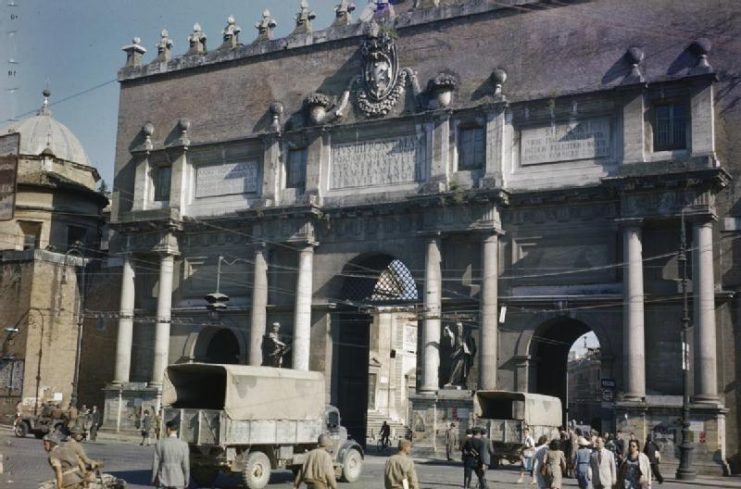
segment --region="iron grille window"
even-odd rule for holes
[[[154,200],[159,202],[162,201],[169,201],[170,197],[170,190],[171,174],[172,170],[171,166],[161,166],[156,168],[155,181],[155,189]]]
[[[305,188],[307,157],[307,151],[304,147],[300,149],[290,149],[288,153],[288,159],[286,167],[286,188],[294,188],[302,190]]]
[[[687,133],[688,111],[686,104],[665,104],[655,106],[654,143],[654,151],[663,151],[687,149]]]
[[[484,129],[480,127],[459,128],[459,134],[458,153],[459,157],[458,170],[473,170],[483,168],[485,159],[485,148]]]

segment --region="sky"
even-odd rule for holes
[[[154,59],[161,29],[166,28],[174,42],[173,56],[183,55],[187,49],[187,37],[196,21],[200,23],[208,38],[208,46],[211,50],[221,44],[221,33],[229,15],[233,15],[242,29],[240,41],[247,45],[257,36],[255,26],[265,8],[269,8],[278,25],[275,31],[276,37],[284,37],[293,30],[300,0],[0,0],[0,33],[3,37],[0,47],[0,54],[8,73],[3,70],[0,86],[0,127],[33,114],[40,108],[43,100],[41,92],[47,85],[51,92],[50,102],[53,116],[72,130],[84,147],[93,165],[97,167],[104,180],[112,186],[119,89],[116,79],[117,71],[124,65],[126,56],[121,50],[135,36],[140,37],[147,52],[144,59],[145,63]],[[340,0],[309,0],[310,8],[318,15],[313,24],[316,31],[328,27],[334,19],[334,7]],[[370,0],[356,0],[355,19]]]
[[[570,351],[574,352],[578,355],[582,355],[587,352],[587,348],[596,348],[600,347],[598,339],[594,333],[590,331],[577,339],[574,343],[570,349]]]

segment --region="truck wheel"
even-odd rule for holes
[[[191,475],[193,479],[196,483],[198,487],[211,488],[213,485],[219,473],[218,469],[211,467],[195,466],[191,471]]]
[[[271,466],[270,460],[265,453],[257,451],[250,453],[247,458],[245,466],[242,475],[244,485],[249,489],[261,489],[267,486],[270,478]]]
[[[28,430],[28,425],[24,422],[20,422],[16,425],[15,430],[15,436],[21,438],[23,438],[27,436],[29,429]]]
[[[362,469],[363,460],[360,452],[354,449],[350,449],[346,454],[342,462],[343,463],[342,474],[342,480],[345,482],[353,482],[359,479]]]

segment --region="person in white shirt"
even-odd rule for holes
[[[616,465],[613,453],[605,448],[604,438],[599,437],[596,441],[596,448],[592,454],[590,460],[590,475],[592,482],[593,489],[611,489],[617,482]]]
[[[529,428],[525,427],[523,430],[523,446],[521,457],[521,461],[522,465],[519,480],[518,478],[517,483],[523,483],[525,474],[527,471],[531,476],[533,475],[532,468],[532,462],[535,451],[535,443],[529,432]],[[533,482],[535,479],[533,476]]]
[[[541,466],[543,465],[545,456],[548,450],[548,438],[545,434],[539,437],[536,447],[535,445],[535,453],[533,459],[533,470],[534,480],[537,484],[538,489],[548,489],[547,482],[541,472]]]

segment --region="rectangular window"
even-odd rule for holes
[[[80,246],[84,246],[87,232],[86,228],[77,226],[67,226],[67,249],[74,247],[78,242]]]
[[[687,149],[687,133],[688,109],[685,104],[664,104],[655,106],[655,117],[653,145],[655,151],[665,151]]]
[[[485,146],[484,129],[480,127],[471,127],[469,128],[460,128],[458,135],[458,170],[470,170],[481,169],[484,167],[485,155]]]
[[[171,173],[172,169],[171,166],[158,166],[156,170],[154,182],[154,200],[159,202],[164,201],[170,201],[170,191]]]
[[[307,150],[304,148],[300,149],[289,149],[286,167],[286,188],[294,188],[303,191],[305,187],[307,158]]]
[[[24,237],[23,249],[26,250],[38,248],[41,235],[42,223],[36,222],[20,221],[19,224]]]

